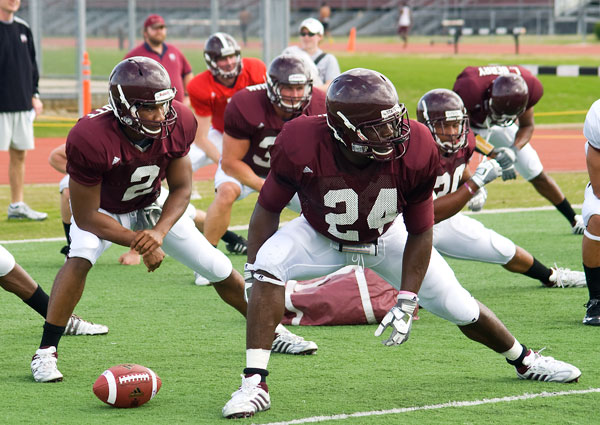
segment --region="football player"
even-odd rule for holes
[[[49,298],[45,292],[33,279],[15,260],[12,254],[2,246],[0,244],[0,287],[16,295],[24,302],[43,317],[46,318]],[[108,327],[104,325],[91,323],[73,314],[68,319],[68,320],[62,335],[99,335],[108,333]]]
[[[292,55],[280,55],[273,60],[269,67],[265,84],[247,87],[233,96],[225,112],[225,132],[223,140],[223,155],[215,176],[215,198],[207,210],[205,225],[205,237],[215,245],[228,227],[233,203],[244,198],[254,191],[260,191],[270,168],[270,155],[269,151],[285,122],[302,115],[317,115],[325,112],[325,94],[321,91],[313,88],[310,73],[301,59]],[[299,212],[299,203],[295,197],[289,208]]]
[[[534,132],[534,107],[543,95],[542,83],[523,66],[482,66],[465,68],[456,79],[453,89],[462,98],[470,119],[470,125],[474,133],[495,148],[510,148],[514,153],[514,169],[509,160],[503,163],[503,180],[516,178],[515,169],[544,197],[562,213],[569,222],[574,234],[583,234],[584,227],[581,215],[576,215],[571,205],[554,180],[544,172],[543,167],[537,153],[529,143]]]
[[[247,307],[244,297],[244,280],[225,255],[210,244],[195,227],[193,222],[184,212],[188,206],[191,192],[192,172],[188,152],[196,132],[196,123],[191,111],[181,103],[174,101],[175,92],[165,68],[151,58],[135,57],[121,61],[113,70],[109,79],[109,104],[81,118],[68,135],[66,149],[73,220],[70,231],[71,245],[67,259],[55,280],[40,345],[31,362],[31,369],[36,382],[62,381],[63,375],[57,368],[57,347],[66,324],[84,289],[86,276],[101,254],[113,243],[129,247],[141,254],[149,273],[159,268],[166,253],[209,279],[221,298],[245,316]],[[314,352],[316,345],[290,333],[280,325],[277,337],[273,342],[280,352],[296,354],[307,346]],[[170,190],[162,209],[155,203],[165,177]],[[282,337],[288,344],[280,343]]]
[[[387,78],[378,72],[364,69],[353,69],[342,74],[333,81],[327,92],[326,115],[300,117],[285,125],[271,151],[271,170],[260,193],[250,224],[247,271],[254,273],[248,309],[246,364],[241,386],[223,407],[222,414],[228,418],[246,417],[270,408],[270,397],[266,381],[271,346],[269,337],[284,312],[285,282],[292,279],[315,277],[329,273],[351,263],[370,268],[400,291],[397,304],[386,314],[375,333],[378,337],[389,327],[392,332],[384,344],[390,346],[403,344],[408,338],[418,303],[434,314],[457,325],[466,336],[500,353],[516,367],[519,378],[564,382],[576,381],[581,373],[576,367],[529,350],[519,343],[489,309],[475,299],[459,284],[452,270],[432,245],[434,215],[432,193],[439,164],[438,149],[428,129],[417,121],[409,121],[405,106],[399,103],[395,88]],[[278,230],[280,213],[296,192],[300,197],[303,214]]]
[[[586,188],[582,214],[586,228],[583,239],[582,248],[583,263],[589,294],[589,300],[586,305],[587,310],[583,320],[584,325],[600,326],[600,198],[600,100],[596,100],[591,107],[587,114],[584,125],[584,135],[587,141],[585,146],[587,167],[590,181]]]
[[[204,58],[207,66],[207,70],[194,77],[187,86],[188,92],[198,125],[195,141],[190,150],[190,156],[193,171],[210,164],[219,162],[222,152],[224,124],[224,111],[233,94],[248,86],[263,83],[265,79],[266,66],[261,60],[254,58],[242,58],[240,47],[237,42],[231,35],[221,32],[213,33],[206,41],[204,48]],[[247,246],[244,238],[230,231],[226,231],[221,235],[226,243],[226,248],[230,253],[246,255]]]
[[[462,208],[475,200],[478,204],[476,208],[481,208],[486,196],[484,174],[490,182],[498,175],[493,172],[486,173],[495,161],[483,161],[473,175],[468,166],[476,144],[474,135],[469,130],[469,122],[466,110],[461,99],[455,92],[445,89],[436,89],[428,92],[419,100],[417,107],[417,120],[427,126],[438,146],[440,154],[440,164],[434,188],[435,195],[434,206],[435,223],[433,230],[433,245],[441,254],[456,258],[500,264],[509,271],[522,274],[540,281],[547,287],[581,287],[586,285],[584,272],[555,267],[549,268],[541,263],[527,251],[516,245],[509,239],[483,226],[480,222],[461,213]]]

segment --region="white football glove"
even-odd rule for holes
[[[481,162],[475,171],[471,179],[479,188],[492,181],[501,175],[502,170],[500,166],[496,160],[492,159],[485,161]]]
[[[487,198],[487,191],[485,187],[481,187],[472,197],[467,203],[467,207],[472,211],[476,212],[482,210]]]
[[[397,297],[397,303],[384,317],[376,330],[374,335],[379,337],[391,324],[392,328],[391,336],[386,340],[382,343],[387,346],[399,345],[408,340],[413,319],[413,315],[417,307],[418,299],[417,295],[408,291],[401,291]]]
[[[502,180],[516,179],[517,176],[514,164],[516,160],[516,153],[513,149],[505,147],[493,149],[497,153],[494,159],[498,162],[502,169]]]

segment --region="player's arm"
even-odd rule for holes
[[[54,169],[63,174],[66,174],[67,157],[66,152],[66,144],[62,144],[51,151],[50,155],[48,159],[49,163]]]
[[[243,184],[250,187],[256,191],[260,191],[264,183],[264,179],[256,175],[250,166],[242,160],[250,148],[250,140],[246,139],[237,139],[225,132],[223,136],[223,154],[221,164],[223,171],[230,176],[235,178]]]
[[[514,146],[518,150],[522,149],[526,144],[530,142],[534,129],[534,114],[533,107],[529,107],[518,119],[519,129],[516,134]]]
[[[212,116],[200,116],[195,113],[194,114],[198,125],[194,142],[199,148],[203,150],[206,154],[213,162],[218,163],[221,156],[217,148],[213,143],[209,141],[208,137],[208,133],[210,129]]]
[[[84,186],[71,178],[69,184],[72,214],[78,227],[84,230],[94,234],[101,239],[107,240],[120,245],[129,246],[135,236],[134,232],[124,227],[113,218],[98,211],[100,207],[100,203],[101,183],[94,186]]]
[[[596,197],[600,198],[600,150],[594,147],[588,143],[588,148],[586,158],[587,168],[594,194]]]
[[[457,214],[466,205],[473,195],[479,188],[471,179],[472,174],[467,165],[464,170],[457,190],[451,193],[438,197],[434,201],[434,219],[435,223],[438,223]]]
[[[164,203],[160,217],[155,226],[151,229],[141,231],[137,233],[131,244],[131,248],[136,250],[141,254],[154,251],[161,246],[164,238],[175,223],[183,214],[189,203],[191,195],[192,170],[189,157],[187,156],[171,160],[166,172],[166,178],[169,188],[169,194]]]

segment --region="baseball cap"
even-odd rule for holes
[[[148,16],[144,23],[144,29],[148,27],[155,26],[153,25],[160,24],[165,25],[165,22],[162,16],[155,14],[153,14]]]
[[[324,35],[324,28],[322,24],[317,19],[313,18],[307,18],[301,22],[300,27],[299,25],[299,30],[302,30],[302,28],[306,28],[310,32],[314,34]]]

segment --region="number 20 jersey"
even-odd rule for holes
[[[124,134],[112,110],[108,105],[81,118],[68,134],[66,145],[67,161],[67,171],[71,179],[84,186],[93,186],[101,183],[101,198],[100,207],[109,212],[118,214],[131,212],[144,207],[154,202],[160,192],[161,181],[166,177],[166,170],[172,159],[186,156],[195,136],[197,125],[192,112],[181,103],[173,100],[173,106],[178,116],[176,123],[169,136],[161,140],[154,140],[151,146],[144,152],[137,149]]]
[[[372,160],[366,168],[356,168],[343,157],[341,143],[333,138],[324,115],[300,117],[285,125],[271,151],[272,158],[271,171],[260,193],[258,201],[264,209],[274,212],[281,211],[294,192],[298,193],[301,203],[303,215],[315,230],[336,242],[351,244],[374,243],[389,227],[397,216],[402,212],[408,232],[414,234],[422,233],[433,226],[433,209],[432,192],[439,160],[438,149],[428,129],[416,121],[410,121],[411,132],[406,154],[401,159],[384,162]]]

